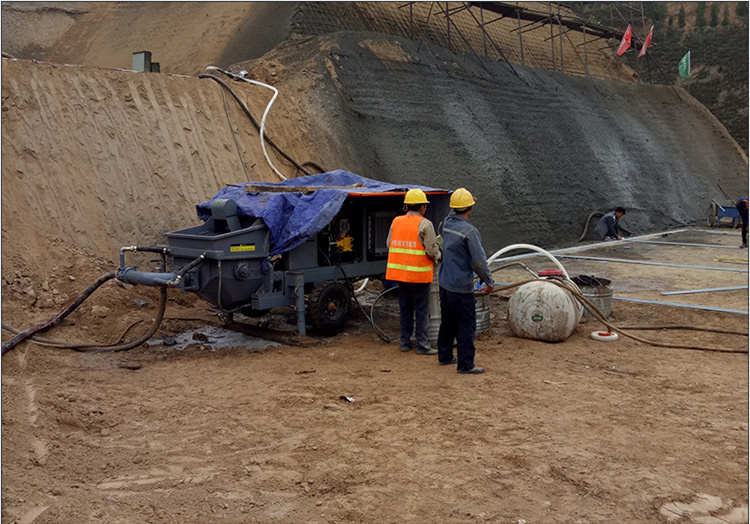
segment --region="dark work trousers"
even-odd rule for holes
[[[746,246],[748,239],[748,208],[742,209],[738,209],[741,220],[741,224],[742,244]]]
[[[476,330],[476,301],[473,293],[456,293],[440,288],[441,322],[438,337],[438,358],[440,363],[448,364],[453,359],[453,342],[457,340],[457,369],[462,371],[472,369],[474,365],[475,348],[474,341]]]
[[[430,283],[418,283],[398,282],[398,289],[400,313],[400,344],[402,348],[411,347],[411,333],[415,331],[416,349],[426,350],[430,348],[428,333]],[[416,319],[416,330],[415,329],[415,317]]]

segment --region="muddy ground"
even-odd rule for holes
[[[343,334],[328,338],[307,337],[308,344],[259,348],[223,347],[199,336],[182,351],[159,343],[123,353],[83,353],[26,343],[2,357],[2,519],[19,523],[68,523],[339,522],[343,523],[422,522],[582,523],[747,522],[748,434],[748,354],[655,347],[623,337],[613,342],[596,342],[588,335],[602,326],[586,319],[565,342],[554,344],[515,338],[507,328],[505,298],[491,297],[491,328],[477,339],[477,363],[488,368],[483,376],[464,376],[438,364],[435,357],[405,353],[375,337],[362,314],[355,314]],[[733,230],[722,229],[723,235],[693,231],[645,240],[725,246],[715,247],[618,242],[567,254],[734,269],[726,271],[559,258],[571,274],[592,274],[613,280],[614,295],[747,310],[747,290],[664,296],[663,291],[747,285],[747,254]],[[123,287],[109,282],[46,337],[109,343],[136,319],[145,319],[126,338],[146,331],[158,297],[151,289]],[[613,301],[613,323],[631,327],[681,325],[747,332],[748,315]],[[32,281],[35,303],[55,296],[65,305],[107,267],[106,262],[70,253],[44,290]],[[154,339],[190,333],[220,320],[206,303],[171,291],[166,318]],[[25,328],[53,316],[60,307],[33,305],[21,277],[3,283],[3,320]],[[636,335],[663,343],[747,350],[748,336],[688,330],[632,331]],[[374,317],[387,333],[395,335],[396,301],[383,298]],[[277,311],[269,327],[293,333],[293,311]],[[517,267],[495,273],[499,282],[526,278]],[[542,257],[520,259],[534,271],[550,265]],[[375,290],[359,295],[364,304],[373,303]]]

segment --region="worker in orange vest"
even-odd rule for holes
[[[430,284],[433,280],[434,263],[440,261],[440,250],[433,224],[424,215],[429,202],[424,192],[420,189],[411,189],[405,194],[404,207],[406,214],[396,217],[392,222],[387,241],[389,248],[386,273],[386,279],[397,282],[398,286],[400,314],[400,348],[403,353],[412,349],[411,336],[415,331],[416,353],[422,355],[435,355],[438,351],[430,347],[428,335]]]

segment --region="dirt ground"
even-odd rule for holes
[[[369,320],[357,311],[344,332],[332,338],[294,338],[294,312],[285,309],[244,324],[286,343],[220,338],[221,319],[204,301],[170,290],[166,317],[149,344],[121,353],[84,353],[26,342],[2,357],[2,521],[12,523],[367,523],[476,522],[525,523],[748,523],[748,354],[657,347],[622,336],[613,343],[589,338],[601,325],[586,319],[563,344],[514,338],[506,323],[507,297],[491,297],[491,328],[477,338],[477,361],[488,373],[464,377],[430,357],[402,352],[373,335]],[[350,32],[284,42],[259,59],[238,65],[281,91],[265,130],[294,158],[379,179],[453,188],[458,181],[482,197],[475,218],[488,248],[522,240],[546,246],[577,238],[590,206],[627,205],[626,226],[639,233],[703,221],[708,200],[747,193],[747,163],[725,131],[689,99],[679,103],[671,90],[566,77],[560,73],[476,62],[430,44]],[[256,130],[213,80],[102,69],[130,67],[132,51],[149,48],[165,73],[195,74],[211,64],[227,65],[250,58],[289,31],[273,4],[195,3],[184,9],[176,3],[3,4],[3,50],[27,60],[3,59],[2,321],[24,329],[51,319],[115,264],[119,246],[155,243],[164,232],[195,223],[194,207],[230,182],[278,180],[266,164]],[[611,243],[564,254],[608,259],[559,258],[569,272],[612,279],[615,296],[748,310],[746,290],[663,296],[665,291],[748,285],[748,261],[734,230],[706,231],[692,230],[639,242]],[[157,291],[109,282],[44,337],[103,345],[145,333],[157,312]],[[748,332],[748,315],[617,301],[611,320],[622,327],[680,325]],[[636,335],[664,343],[748,350],[747,335],[685,330],[631,331]],[[270,95],[262,89],[232,84],[254,115],[263,115]],[[374,308],[377,324],[395,337],[396,301],[387,296]],[[635,265],[613,259],[643,260],[723,269]],[[497,272],[497,281],[514,282],[529,275],[517,268]],[[359,297],[367,310],[379,290],[376,283]],[[544,258],[520,259],[535,271],[550,265]],[[274,155],[274,162],[291,178],[297,172]],[[38,63],[32,59],[84,64],[80,66]],[[146,269],[149,258],[132,262]]]
[[[747,522],[748,456],[748,355],[655,347],[622,336],[615,342],[596,342],[588,335],[602,326],[586,319],[565,342],[553,344],[513,337],[505,321],[507,299],[491,297],[491,328],[478,337],[476,362],[488,369],[483,376],[464,376],[438,364],[435,357],[404,353],[375,337],[363,315],[355,313],[343,334],[325,339],[309,337],[303,347],[285,344],[259,350],[222,346],[200,337],[181,351],[162,343],[122,353],[81,353],[25,342],[2,358],[2,519],[10,523],[128,523],[280,522],[333,523],[431,522],[574,523]],[[734,269],[726,271],[559,258],[571,275],[591,274],[613,280],[614,295],[747,310],[748,290],[662,296],[662,291],[747,285],[747,255],[733,229],[708,232],[694,230],[644,240],[683,244],[611,243],[563,254]],[[22,273],[3,280],[3,321],[25,328],[52,317],[107,268],[108,263],[70,251],[44,286]],[[126,288],[110,281],[46,336],[55,339],[110,342],[135,320],[144,319],[126,338],[146,331],[158,297],[151,288]],[[620,327],[682,325],[747,332],[748,315],[615,301],[611,320]],[[165,319],[154,339],[190,333],[218,319],[205,302],[171,291]],[[661,342],[748,350],[748,336],[688,330],[631,331],[635,335]],[[387,295],[376,306],[376,322],[394,336],[397,303]],[[496,280],[510,282],[526,277],[518,268],[496,272]],[[280,311],[274,326],[292,332],[292,313]],[[543,257],[520,259],[535,271],[550,265]],[[371,304],[376,293],[366,290],[359,300]]]

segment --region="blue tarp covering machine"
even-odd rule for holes
[[[369,179],[341,170],[291,179],[280,183],[244,183],[225,187],[209,200],[196,206],[202,225],[167,233],[167,246],[125,247],[120,250],[120,265],[115,278],[127,284],[178,287],[184,292],[193,292],[225,313],[231,314],[238,311],[248,316],[261,316],[276,307],[295,306],[297,313],[297,326],[300,334],[306,334],[305,312],[316,331],[327,334],[340,331],[348,319],[352,294],[351,282],[365,278],[384,279],[388,249],[386,239],[392,219],[403,212],[403,200],[406,190],[417,187],[425,191],[430,201],[426,215],[436,226],[447,216],[449,209],[449,191],[422,186],[389,184]],[[163,259],[159,272],[143,272],[125,265],[125,254],[129,251],[158,252]]]

